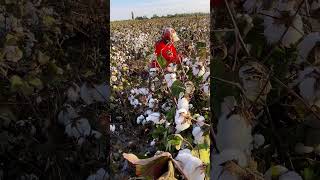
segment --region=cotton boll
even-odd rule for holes
[[[256,148],[259,148],[261,146],[265,143],[265,139],[263,135],[259,134],[255,134],[253,137],[254,141],[253,139],[254,143],[254,147]]]
[[[210,96],[210,83],[205,83],[202,87],[202,89],[204,93],[206,96]]]
[[[298,51],[297,63],[301,63],[305,61],[307,58],[312,49],[314,48],[317,42],[320,42],[320,33],[318,32],[314,32],[305,36],[303,40],[299,43],[297,47]]]
[[[158,100],[156,99],[150,98],[149,102],[148,103],[149,108],[154,109],[152,108],[156,108],[155,107],[158,102]]]
[[[202,144],[204,141],[203,132],[200,127],[197,126],[193,128],[192,134],[194,137],[194,143],[197,144]]]
[[[154,146],[156,142],[155,143],[155,139],[153,139],[153,140],[150,144],[150,146]]]
[[[234,108],[237,104],[236,99],[232,96],[227,96],[226,98],[225,96],[223,103],[221,105],[221,113],[224,114],[229,114]]]
[[[180,94],[179,97],[177,108],[180,109],[186,109],[184,110],[189,111],[189,103],[188,99],[183,96],[183,94]]]
[[[174,73],[170,73],[172,74],[167,74],[165,75],[165,79],[169,88],[170,88],[175,81],[176,81],[176,74]]]
[[[197,116],[197,123],[200,127],[204,125],[205,118],[203,116],[199,116],[198,118]]]
[[[245,0],[244,4],[243,5],[244,10],[249,13],[253,13],[255,10],[259,11],[261,9],[262,5],[262,1],[260,0]]]
[[[217,132],[217,146],[220,151],[222,151],[226,149],[237,149],[249,153],[250,145],[252,141],[252,137],[251,132],[252,128],[245,118],[238,114],[231,115],[228,119],[226,114],[223,114],[219,119],[218,123]]]
[[[293,171],[291,171],[289,172],[284,174],[279,177],[279,180],[303,180],[303,178],[297,173]]]
[[[59,123],[64,125],[65,126],[71,123],[71,120],[75,118],[79,117],[79,115],[75,109],[70,105],[69,104],[65,104],[62,110],[59,112],[58,117],[58,121]]]
[[[320,8],[320,0],[313,0],[312,4],[310,6],[311,11],[312,10],[316,10]]]
[[[184,130],[189,128],[190,127],[190,123],[189,122],[185,122],[185,117],[187,114],[187,110],[183,109],[179,109],[181,110],[176,111],[175,120],[176,128],[175,126],[176,130],[176,133],[180,133],[181,131],[185,131]]]
[[[109,174],[102,168],[100,168],[96,173],[89,176],[88,176],[87,180],[105,180],[109,179]]]
[[[210,72],[207,71],[203,76],[202,80],[205,82],[209,80]]]
[[[110,131],[113,132],[114,132],[116,127],[114,126],[116,125],[111,125],[110,123]]]
[[[139,124],[143,122],[144,120],[145,122],[145,117],[142,115],[140,115],[137,119],[137,124]]]
[[[279,18],[281,19],[283,18],[281,14],[280,14],[278,10],[274,9],[274,10],[265,13],[271,16],[264,16],[264,24],[265,28],[264,30],[264,34],[268,42],[268,43],[272,44],[275,43],[280,40],[280,39],[282,35],[286,30],[287,29],[284,23],[279,23]],[[293,20],[293,28],[291,25],[288,29],[282,40],[282,44],[286,47],[290,47],[290,45],[296,43],[302,36],[303,38],[303,24],[301,16],[298,13]],[[295,11],[293,10],[294,2],[292,1],[288,3],[283,3],[279,2],[276,8],[280,10],[281,11],[289,11],[291,17],[295,14]],[[275,17],[277,18],[272,18]]]
[[[84,136],[89,136],[91,131],[91,127],[87,119],[83,118],[79,119],[74,122],[69,124],[65,127],[65,131],[68,136],[71,137],[78,138]]]
[[[76,84],[74,83],[67,91],[67,96],[69,101],[75,102],[79,99],[80,95],[80,87]]]
[[[318,68],[314,67],[308,67],[303,70],[304,71],[299,72],[299,76],[297,80],[293,83],[296,84],[298,83],[299,91],[302,97],[311,105],[316,105],[320,104],[318,102],[320,98],[320,91],[318,87],[317,89],[317,82],[320,78],[319,74],[320,70]]]
[[[156,124],[162,124],[162,121],[160,121],[160,113],[158,112],[154,112],[150,114],[146,119],[146,121],[151,121]]]
[[[149,71],[149,76],[154,77],[158,74],[157,73],[158,69],[156,68],[151,68]]]
[[[205,178],[205,174],[204,173],[201,169],[201,167],[203,164],[201,160],[196,157],[192,156],[190,150],[186,149],[182,150],[180,150],[178,154],[175,159],[175,160],[179,162],[183,170],[183,172],[185,172],[188,179],[193,180],[202,180]]]
[[[192,71],[194,76],[196,76],[200,77],[204,75],[205,73],[205,68],[202,63],[198,62],[196,62],[192,67]]]
[[[100,132],[94,130],[93,129],[92,134],[96,139],[99,139],[102,135]]]
[[[219,166],[226,162],[234,160],[240,167],[244,167],[243,168],[248,166],[248,156],[242,151],[235,149],[228,149],[221,151],[220,154],[217,154],[213,156],[213,166]]]
[[[314,148],[312,147],[306,146],[302,143],[297,143],[295,147],[295,152],[299,154],[303,154],[310,153],[314,151]]]

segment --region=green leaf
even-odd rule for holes
[[[41,90],[43,88],[43,84],[41,80],[38,78],[33,78],[29,80],[28,79],[28,83],[34,87]]]
[[[170,109],[166,114],[166,120],[170,121],[168,122],[173,122],[174,116],[175,116],[176,108],[174,107]]]
[[[202,48],[206,48],[206,43],[204,42],[197,42],[196,45],[196,49],[198,50]]]
[[[304,180],[315,180],[316,176],[316,175],[313,169],[309,168],[305,168],[303,172],[303,174]]]
[[[48,27],[50,27],[54,25],[55,25],[56,21],[55,18],[54,18],[51,16],[44,16],[43,19],[43,24]]]
[[[22,87],[23,87],[24,83],[22,79],[17,75],[14,75],[10,78],[11,88],[12,91],[16,91]]]
[[[51,74],[58,75],[62,75],[63,73],[63,69],[59,67],[54,63],[53,62],[49,62],[48,67],[48,69]]]
[[[169,148],[170,146],[174,146],[176,150],[180,150],[182,143],[184,138],[179,134],[176,134],[168,136],[168,141],[169,139],[168,144]]]
[[[172,94],[177,97],[179,97],[180,92],[184,92],[185,88],[183,83],[179,80],[178,80],[174,81],[174,82],[171,87]]]
[[[42,65],[48,64],[49,62],[50,57],[40,51],[39,51],[38,55],[38,59],[37,57],[39,63]]]
[[[161,68],[165,68],[167,66],[167,62],[165,58],[163,56],[159,56],[157,59],[157,61],[159,64]]]
[[[194,148],[191,153],[192,153],[193,156],[197,157],[205,164],[210,164],[210,148],[204,149]]]

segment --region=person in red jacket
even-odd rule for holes
[[[161,56],[166,60],[166,68],[170,63],[179,64],[181,63],[181,57],[177,52],[176,47],[175,49],[174,42],[175,42],[180,40],[176,32],[173,28],[165,28],[162,33],[161,38],[160,40],[156,42],[155,47],[155,54],[157,59],[160,55]],[[151,68],[159,68],[160,66],[156,59],[153,59],[150,65]]]

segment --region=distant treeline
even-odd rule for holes
[[[208,15],[210,13],[184,13],[182,14],[171,14],[160,16],[159,16],[156,14],[153,15],[150,19],[162,18],[170,18],[179,17],[183,17],[192,15],[196,15],[200,16],[204,15]],[[140,20],[149,19],[147,16],[139,16],[134,19],[136,20]]]

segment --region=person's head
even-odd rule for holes
[[[180,40],[179,37],[178,38],[176,31],[172,28],[168,27],[163,29],[161,37],[162,39],[163,40],[167,42],[172,42],[172,43]]]

